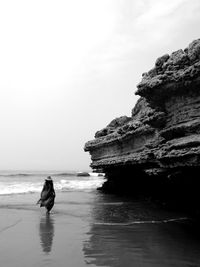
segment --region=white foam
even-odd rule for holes
[[[96,179],[80,180],[65,180],[63,179],[59,182],[61,183],[55,183],[55,189],[64,191],[67,190],[88,190],[95,189],[101,186],[103,182],[103,179],[99,179],[100,178]]]
[[[89,175],[95,177],[101,177],[106,175],[103,173],[101,173],[89,172]]]
[[[20,194],[27,193],[32,193],[41,192],[42,188],[42,184],[40,183],[14,183],[5,185],[7,184],[0,185],[0,195]]]
[[[178,218],[174,218],[161,220],[146,220],[142,221],[141,219],[141,221],[137,220],[139,221],[134,221],[122,223],[108,222],[96,222],[93,224],[97,225],[101,225],[114,226],[128,226],[136,224],[160,224],[164,223],[177,222],[185,220],[189,220],[188,219],[187,217],[182,217]]]
[[[54,181],[54,185],[55,191],[62,191],[75,190],[73,191],[80,190],[90,190],[95,189],[100,186],[102,185],[103,181],[102,177],[98,177],[94,178],[89,177],[88,179],[80,180],[81,179],[74,180],[76,179],[67,180],[63,179],[57,180]],[[43,185],[43,181],[41,182],[28,182],[22,181],[18,180],[20,181],[10,182],[0,182],[0,195],[22,194],[29,193],[36,193],[41,192]]]

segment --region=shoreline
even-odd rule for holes
[[[36,194],[0,197],[0,202],[3,198],[5,202],[0,205],[1,214],[0,227],[0,265],[6,267],[31,267],[36,266],[63,267],[67,264],[71,267],[86,267],[89,263],[91,267],[102,266],[118,266],[119,262],[123,266],[132,267],[141,264],[145,267],[155,266],[156,262],[165,267],[175,264],[174,266],[180,266],[180,261],[184,267],[190,262],[200,263],[200,257],[196,253],[200,244],[200,234],[197,240],[197,231],[196,227],[197,223],[185,217],[185,213],[166,211],[162,210],[158,206],[146,201],[136,200],[134,201],[127,197],[123,197],[107,194],[103,194],[96,190],[88,192],[75,191],[57,193],[55,205],[50,215],[46,215],[45,209],[37,207],[35,204],[38,195]],[[190,240],[190,246],[188,246],[188,237]],[[170,257],[171,254],[174,258]]]

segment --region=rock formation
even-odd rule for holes
[[[129,192],[134,195],[141,193],[150,196],[156,195],[164,199],[169,198],[174,201],[175,199],[182,203],[186,198],[186,194],[191,196],[193,202],[196,202],[200,180],[200,134],[200,39],[194,41],[184,50],[179,50],[174,52],[170,55],[165,55],[157,59],[155,63],[155,67],[148,72],[143,74],[142,81],[138,84],[136,93],[140,98],[133,109],[131,118],[124,116],[114,120],[104,129],[96,133],[95,139],[86,143],[85,150],[90,152],[92,161],[91,167],[98,171],[105,172],[108,179],[102,188],[108,191]]]

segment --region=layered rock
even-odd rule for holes
[[[85,150],[90,152],[92,160],[92,168],[96,170],[100,170],[105,172],[108,178],[107,188],[109,184],[119,189],[126,183],[132,187],[138,183],[147,189],[145,185],[153,184],[153,186],[161,184],[165,186],[171,183],[170,190],[175,187],[175,183],[179,188],[180,184],[176,181],[182,180],[188,186],[199,183],[196,173],[200,168],[200,63],[200,39],[194,41],[184,50],[179,50],[169,55],[164,55],[156,60],[155,67],[148,72],[143,74],[142,80],[137,87],[137,95],[141,96],[132,111],[132,117],[121,117],[112,121],[107,127],[96,133],[95,139],[86,143]],[[152,183],[156,178],[156,183]],[[192,175],[193,179],[188,177]]]

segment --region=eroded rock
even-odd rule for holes
[[[154,192],[154,185],[159,190],[163,191],[163,195],[168,195],[170,189],[176,195],[174,189],[181,186],[183,191],[190,189],[194,192],[194,187],[200,185],[199,178],[195,173],[200,170],[200,140],[199,136],[200,132],[200,39],[194,41],[184,50],[181,49],[172,53],[169,57],[167,54],[157,59],[154,68],[148,72],[143,74],[142,80],[139,84],[136,94],[141,96],[133,109],[131,118],[124,116],[112,121],[107,127],[96,133],[95,139],[86,143],[85,150],[90,152],[92,160],[91,167],[98,171],[98,169],[106,173],[108,180],[104,187],[108,189],[111,184],[120,191],[120,184],[125,183],[126,190],[136,193],[135,186],[145,187],[145,192]],[[181,179],[185,182],[181,184]],[[183,198],[183,192],[180,194]]]

